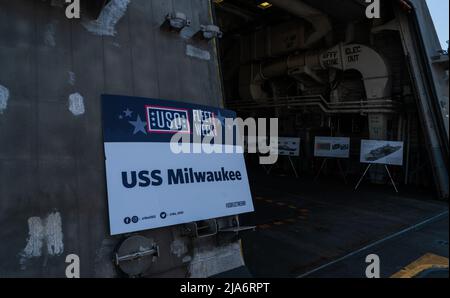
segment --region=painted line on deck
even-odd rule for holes
[[[430,253],[428,253],[406,266],[396,273],[391,276],[391,278],[412,278],[427,270],[432,269],[449,269],[449,259],[445,257]]]
[[[376,241],[359,249],[354,251],[339,258],[328,263],[318,267],[312,270],[297,276],[297,278],[301,278],[305,277],[325,268],[335,264],[357,254],[384,242],[392,239],[411,231],[420,228],[425,225],[429,223],[439,219],[444,216],[449,214],[449,210],[438,214],[421,222],[409,227],[402,230],[391,235]]]

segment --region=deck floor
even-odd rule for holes
[[[296,277],[339,258],[349,253],[448,210],[448,203],[436,201],[432,193],[404,187],[400,187],[400,193],[396,194],[391,185],[371,185],[365,182],[358,191],[353,191],[354,183],[345,184],[338,180],[332,180],[316,182],[306,178],[297,179],[287,176],[266,175],[259,173],[249,173],[255,208],[255,212],[241,215],[241,223],[247,225],[257,225],[256,231],[242,234],[242,242],[246,264],[253,277]],[[391,250],[392,258],[385,257],[385,261],[390,263],[383,268],[382,276],[388,276],[404,266],[420,257],[422,253],[433,252],[448,258],[448,216],[439,225],[439,231],[431,238],[429,233],[416,234],[402,245],[397,243],[398,250]],[[366,268],[365,257],[369,252],[353,261],[353,270],[343,267],[339,270],[318,272],[314,276],[329,277],[363,277]]]

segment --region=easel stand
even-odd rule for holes
[[[384,168],[385,168],[387,172],[391,182],[396,192],[397,194],[398,192],[398,190],[394,181],[389,170],[388,166],[385,163]],[[368,164],[368,165],[365,170],[363,174],[359,180],[355,188],[356,191],[365,176],[372,165],[373,164]]]
[[[296,178],[298,178],[299,177],[294,165],[293,160],[292,162],[291,156],[287,156],[290,163],[290,165],[294,173]],[[266,170],[267,169],[263,166],[266,171],[266,172],[268,176],[274,167],[275,167],[276,163],[272,165]],[[279,157],[277,158],[279,158],[283,155],[279,155]]]
[[[341,159],[334,159],[336,160],[339,170],[343,178],[345,184],[347,184],[346,175],[342,167],[340,160]],[[329,158],[324,158],[324,159],[318,172],[318,173],[315,178],[314,181],[317,181],[322,171],[325,167]]]

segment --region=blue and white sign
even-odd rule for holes
[[[113,235],[238,214],[254,211],[242,149],[234,143],[215,145],[223,147],[222,153],[175,153],[171,150],[170,141],[175,133],[186,134],[193,143],[208,136],[214,136],[217,132],[213,119],[218,119],[223,125],[225,118],[236,118],[235,113],[228,110],[165,100],[107,95],[102,95],[103,127],[110,230]]]

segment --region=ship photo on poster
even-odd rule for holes
[[[249,153],[249,149],[252,148],[255,150],[262,144],[270,147],[270,152],[277,152],[281,156],[300,156],[300,145],[301,139],[294,137],[286,137],[270,138],[270,142],[266,137],[249,138],[247,135],[244,139],[244,151]]]
[[[299,156],[300,154],[300,138],[286,137],[279,137],[278,140],[278,155],[295,156]]]
[[[403,165],[403,152],[404,144],[403,142],[395,141],[368,140],[367,140],[361,140],[361,147],[360,162],[365,163],[383,164],[392,165]]]

